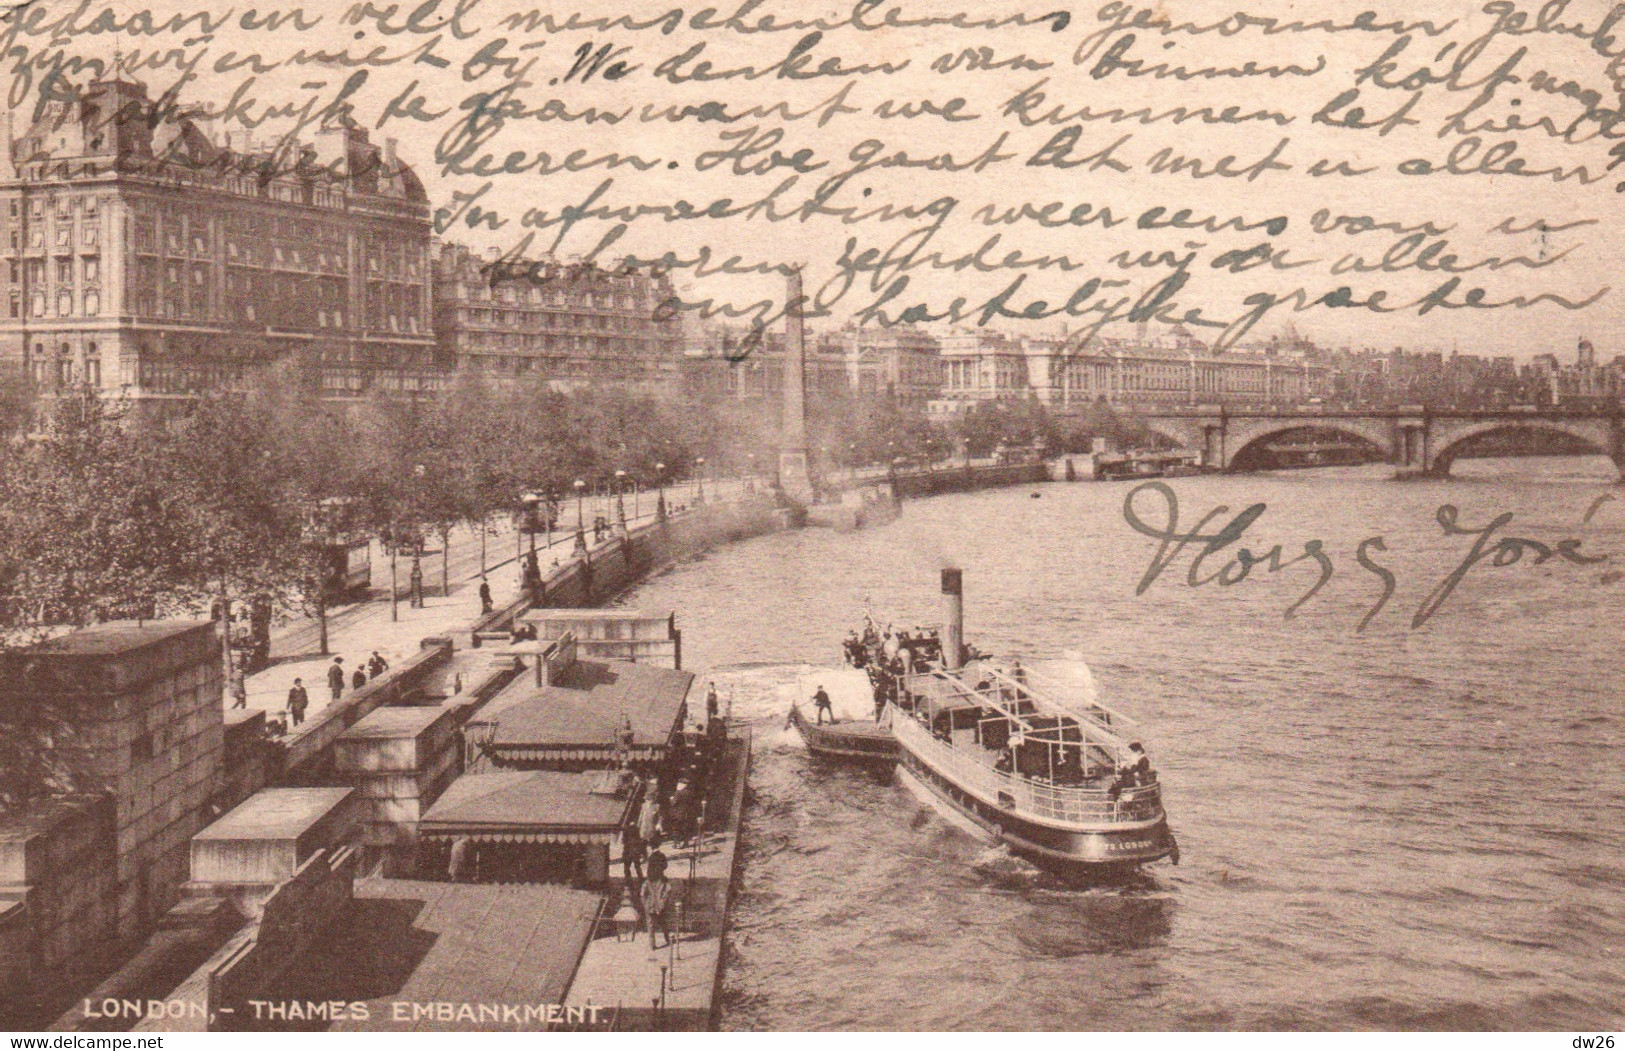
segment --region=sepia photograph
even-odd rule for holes
[[[1209,1046],[1231,1033],[1546,1034],[1541,1046],[1607,1051],[1625,1024],[1625,295],[1613,288],[1625,239],[1625,3],[1612,0],[1088,0],[24,0],[2,0],[0,42],[0,1026],[15,1048],[161,1048],[176,1035],[431,1033],[1165,1033]]]

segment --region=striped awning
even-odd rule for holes
[[[667,751],[666,746],[639,746],[626,749],[603,746],[571,745],[551,746],[522,745],[517,746],[486,745],[484,749],[494,756],[509,760],[536,761],[585,761],[618,765],[622,758],[637,762],[663,761]]]
[[[442,841],[452,841],[465,838],[473,842],[486,843],[525,843],[559,845],[582,845],[609,844],[615,835],[612,831],[552,830],[482,830],[453,828],[427,828],[419,825],[419,840]]]

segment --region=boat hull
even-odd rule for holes
[[[961,788],[906,748],[899,749],[898,770],[903,779],[939,800],[1014,851],[1046,867],[1089,873],[1105,873],[1133,868],[1177,854],[1177,843],[1163,816],[1151,824],[1100,830],[1077,830],[1057,827],[1030,819],[1009,810],[992,805]]]
[[[869,765],[891,767],[895,762],[899,752],[898,742],[890,733],[872,724],[852,721],[821,725],[805,717],[798,707],[792,705],[787,721],[796,727],[810,753],[828,758],[862,762]]]

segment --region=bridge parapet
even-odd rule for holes
[[[1569,435],[1610,457],[1625,476],[1625,415],[1618,411],[1432,410],[1409,406],[1392,410],[1260,409],[1229,411],[1204,406],[1156,413],[1145,420],[1152,430],[1184,446],[1203,450],[1205,464],[1230,471],[1248,448],[1290,431],[1308,427],[1353,436],[1376,447],[1404,473],[1446,474],[1464,442],[1480,435],[1504,431]]]

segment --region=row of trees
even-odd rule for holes
[[[111,617],[193,612],[269,592],[286,607],[317,614],[325,565],[312,545],[333,522],[321,509],[342,505],[350,528],[386,538],[448,533],[460,523],[477,527],[517,509],[526,492],[568,499],[578,478],[597,486],[618,474],[647,488],[704,473],[771,472],[778,443],[777,405],[725,400],[702,408],[605,390],[563,395],[541,384],[491,386],[472,377],[428,400],[375,397],[356,405],[327,402],[293,373],[270,373],[250,392],[206,396],[169,415],[133,412],[88,393],[55,399],[38,434],[0,448],[0,597],[8,626],[81,624]],[[944,425],[887,398],[848,396],[809,403],[809,446],[827,468],[986,455],[997,447],[1042,445],[1054,452],[1083,451],[1098,434],[1131,443],[1141,437],[1135,425],[1103,407],[1083,416],[1054,417],[1034,402],[988,403]]]
[[[397,542],[470,524],[483,536],[491,519],[517,512],[526,493],[569,499],[578,478],[597,489],[618,474],[647,488],[701,475],[710,477],[774,471],[779,435],[778,404],[725,399],[708,405],[675,404],[608,390],[562,395],[541,384],[487,385],[472,377],[428,400],[377,397],[355,404],[324,400],[295,371],[269,373],[250,392],[208,395],[159,414],[108,401],[87,390],[31,405],[26,386],[0,383],[0,433],[17,436],[0,441],[0,652],[65,627],[119,618],[214,614],[224,617],[244,599],[269,595],[281,613],[325,618],[324,588],[331,566],[319,542],[333,540],[334,507],[344,510],[343,528]],[[808,446],[825,469],[989,454],[995,447],[1043,444],[1052,451],[1082,451],[1096,434],[1133,441],[1135,427],[1107,411],[1061,421],[1030,403],[988,404],[945,425],[886,397],[841,396],[808,403]],[[70,789],[72,773],[55,764],[48,743],[67,731],[39,707],[0,706],[0,811],[38,794]]]

